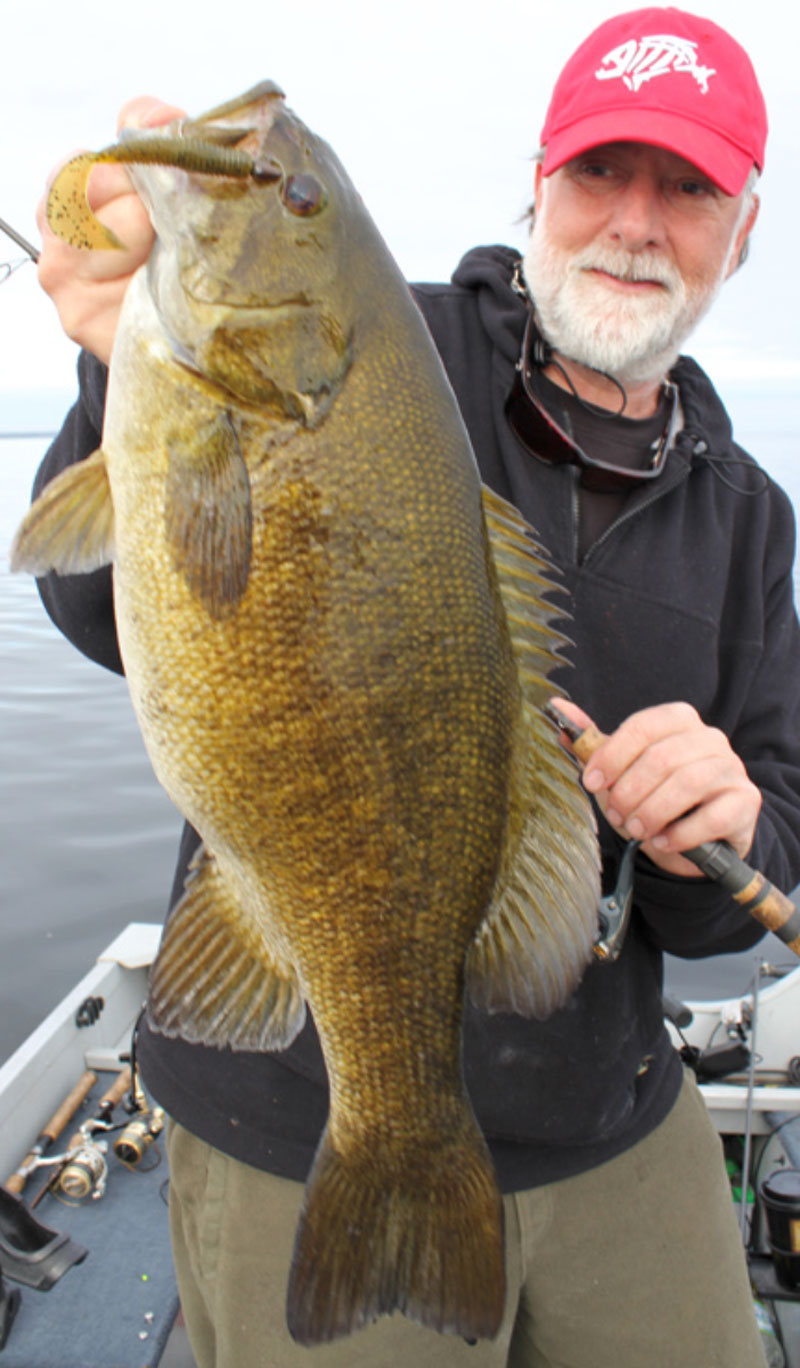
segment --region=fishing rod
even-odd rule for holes
[[[34,263],[38,262],[39,256],[39,251],[9,224],[4,219],[0,218],[0,230],[5,234],[18,246],[27,254]]]
[[[41,1161],[43,1165],[53,1166],[53,1172],[31,1203],[31,1211],[40,1203],[49,1191],[75,1204],[90,1196],[96,1201],[104,1196],[108,1178],[108,1137],[111,1132],[118,1132],[112,1144],[113,1154],[126,1168],[133,1170],[137,1168],[161,1133],[165,1123],[165,1113],[161,1107],[150,1109],[147,1099],[131,1066],[126,1066],[101,1098],[94,1115],[85,1121],[70,1139],[63,1153]],[[122,1102],[130,1119],[121,1122],[112,1120],[116,1106]],[[155,1148],[155,1163],[160,1163],[161,1155]]]
[[[772,885],[763,874],[751,868],[725,840],[704,843],[681,853],[699,868],[704,875],[722,885],[742,908],[774,934],[796,954],[800,957],[800,910],[790,898]],[[555,704],[549,703],[544,706],[544,713],[566,736],[577,759],[584,765],[604,742],[608,738],[592,725],[582,728],[567,718]]]
[[[98,1076],[93,1072],[87,1069],[65,1098],[52,1118],[43,1129],[26,1157],[14,1172],[6,1181],[5,1186],[8,1191],[17,1195],[21,1193],[30,1175],[42,1164],[44,1155],[72,1118],[96,1082]]]
[[[114,1110],[131,1086],[131,1069],[127,1065],[120,1072],[99,1101],[95,1114],[81,1126],[70,1139],[63,1154],[44,1162],[57,1167],[31,1204],[31,1209],[36,1207],[48,1191],[59,1190],[72,1200],[79,1200],[91,1193],[99,1199],[105,1191],[107,1168],[105,1157],[106,1145],[94,1140],[95,1133],[111,1129],[111,1117]]]

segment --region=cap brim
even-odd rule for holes
[[[550,135],[545,150],[543,173],[549,175],[574,157],[598,145],[617,141],[640,142],[663,148],[685,158],[701,171],[728,195],[735,196],[742,192],[753,164],[752,157],[712,130],[685,117],[659,111],[639,111],[634,114],[627,108],[594,114]]]

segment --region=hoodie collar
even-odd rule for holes
[[[461,288],[476,292],[481,321],[496,351],[514,367],[518,360],[526,318],[526,308],[523,300],[512,288],[513,270],[522,257],[517,250],[504,245],[491,245],[474,248],[461,259],[452,277],[453,283]],[[691,437],[695,455],[708,454],[718,459],[731,453],[732,429],[729,417],[709,378],[691,357],[680,356],[669,376],[678,385],[684,418],[684,441]]]

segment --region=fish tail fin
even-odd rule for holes
[[[432,1153],[416,1150],[406,1165],[393,1159],[382,1161],[379,1146],[362,1146],[349,1158],[336,1151],[326,1128],[308,1182],[296,1237],[287,1298],[287,1321],[292,1338],[307,1346],[344,1336],[395,1310],[436,1331],[462,1335],[465,1339],[492,1338],[501,1326],[505,1296],[502,1203],[488,1150],[471,1114],[458,1135]]]

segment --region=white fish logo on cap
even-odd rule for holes
[[[708,93],[708,79],[716,74],[715,69],[697,64],[697,44],[687,39],[669,35],[649,35],[637,40],[631,39],[608,52],[595,74],[597,80],[621,79],[626,86],[635,92],[645,83],[655,77],[667,75],[671,72],[689,74],[695,78],[703,94]]]

